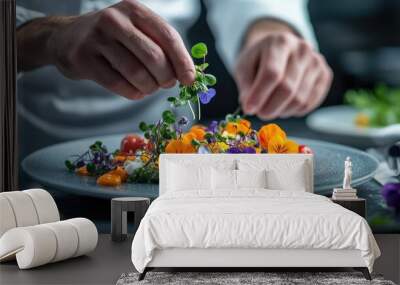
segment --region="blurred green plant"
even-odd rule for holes
[[[390,88],[383,84],[379,84],[372,90],[361,89],[357,90],[350,90],[345,93],[345,102],[353,106],[368,117],[368,126],[375,127],[382,127],[394,124],[400,123],[400,88]]]

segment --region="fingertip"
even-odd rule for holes
[[[249,115],[253,115],[256,114],[257,110],[257,107],[253,105],[249,104],[244,104],[243,106],[243,110],[245,114]]]
[[[166,82],[162,84],[161,85],[162,88],[167,89],[174,87],[176,84],[176,79],[171,79],[171,80]]]
[[[131,93],[130,93],[127,95],[125,97],[131,100],[138,100],[142,99],[147,95],[140,92],[133,92]]]
[[[183,72],[180,77],[179,80],[183,85],[192,85],[195,80],[195,74],[194,70],[188,70],[184,72]]]

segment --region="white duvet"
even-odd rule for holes
[[[324,196],[303,192],[262,190],[250,189],[221,194],[217,197],[204,195],[199,196],[196,191],[174,192],[165,194],[155,200],[141,222],[132,244],[132,261],[136,269],[141,273],[152,258],[155,249],[175,248],[231,248],[316,249],[359,249],[367,267],[372,271],[374,260],[381,254],[367,222],[360,216],[332,202]]]

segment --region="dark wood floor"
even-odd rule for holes
[[[29,284],[35,285],[54,284],[115,284],[122,273],[135,271],[130,258],[132,237],[123,242],[119,243],[112,242],[109,235],[99,235],[99,242],[95,251],[88,255],[52,264],[45,265],[37,268],[26,270],[19,270],[16,262],[11,262],[0,264],[0,285]]]

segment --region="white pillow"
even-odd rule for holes
[[[169,176],[167,180],[168,188],[171,191],[182,191],[198,189],[211,189],[211,172],[210,174],[211,167],[203,167],[186,165],[174,163],[169,163],[168,170]]]
[[[247,188],[267,188],[267,172],[264,168],[263,170],[236,170],[236,175],[237,187],[238,189]]]
[[[211,191],[213,187],[212,186],[212,169],[216,169],[221,170],[221,172],[233,170],[235,168],[236,162],[234,161],[219,161],[213,162],[211,166],[205,162],[201,164],[197,163],[197,164],[185,161],[185,163],[168,162],[167,168],[168,166],[167,174],[168,172],[167,185],[167,191],[179,191],[204,190]]]
[[[238,170],[248,170],[256,171],[264,168],[266,171],[267,188],[273,190],[303,191],[304,192],[311,188],[310,173],[309,163],[303,160],[299,160],[295,158],[291,158],[289,154],[284,158],[281,156],[271,157],[262,159],[242,160],[238,160]]]
[[[211,175],[212,186],[212,190],[217,191],[225,190],[226,191],[233,191],[237,189],[236,176],[236,170],[228,169],[222,169],[212,168]]]
[[[308,188],[308,184],[305,165],[304,166],[304,162],[302,165],[297,165],[291,169],[287,172],[280,171],[275,169],[269,170],[267,173],[268,189],[276,190],[299,191],[306,192]]]
[[[235,170],[219,169],[213,168],[211,172],[212,174],[211,180],[212,182],[212,189],[219,192],[222,191],[233,191],[242,189],[257,188],[267,188],[267,181],[266,170]]]

